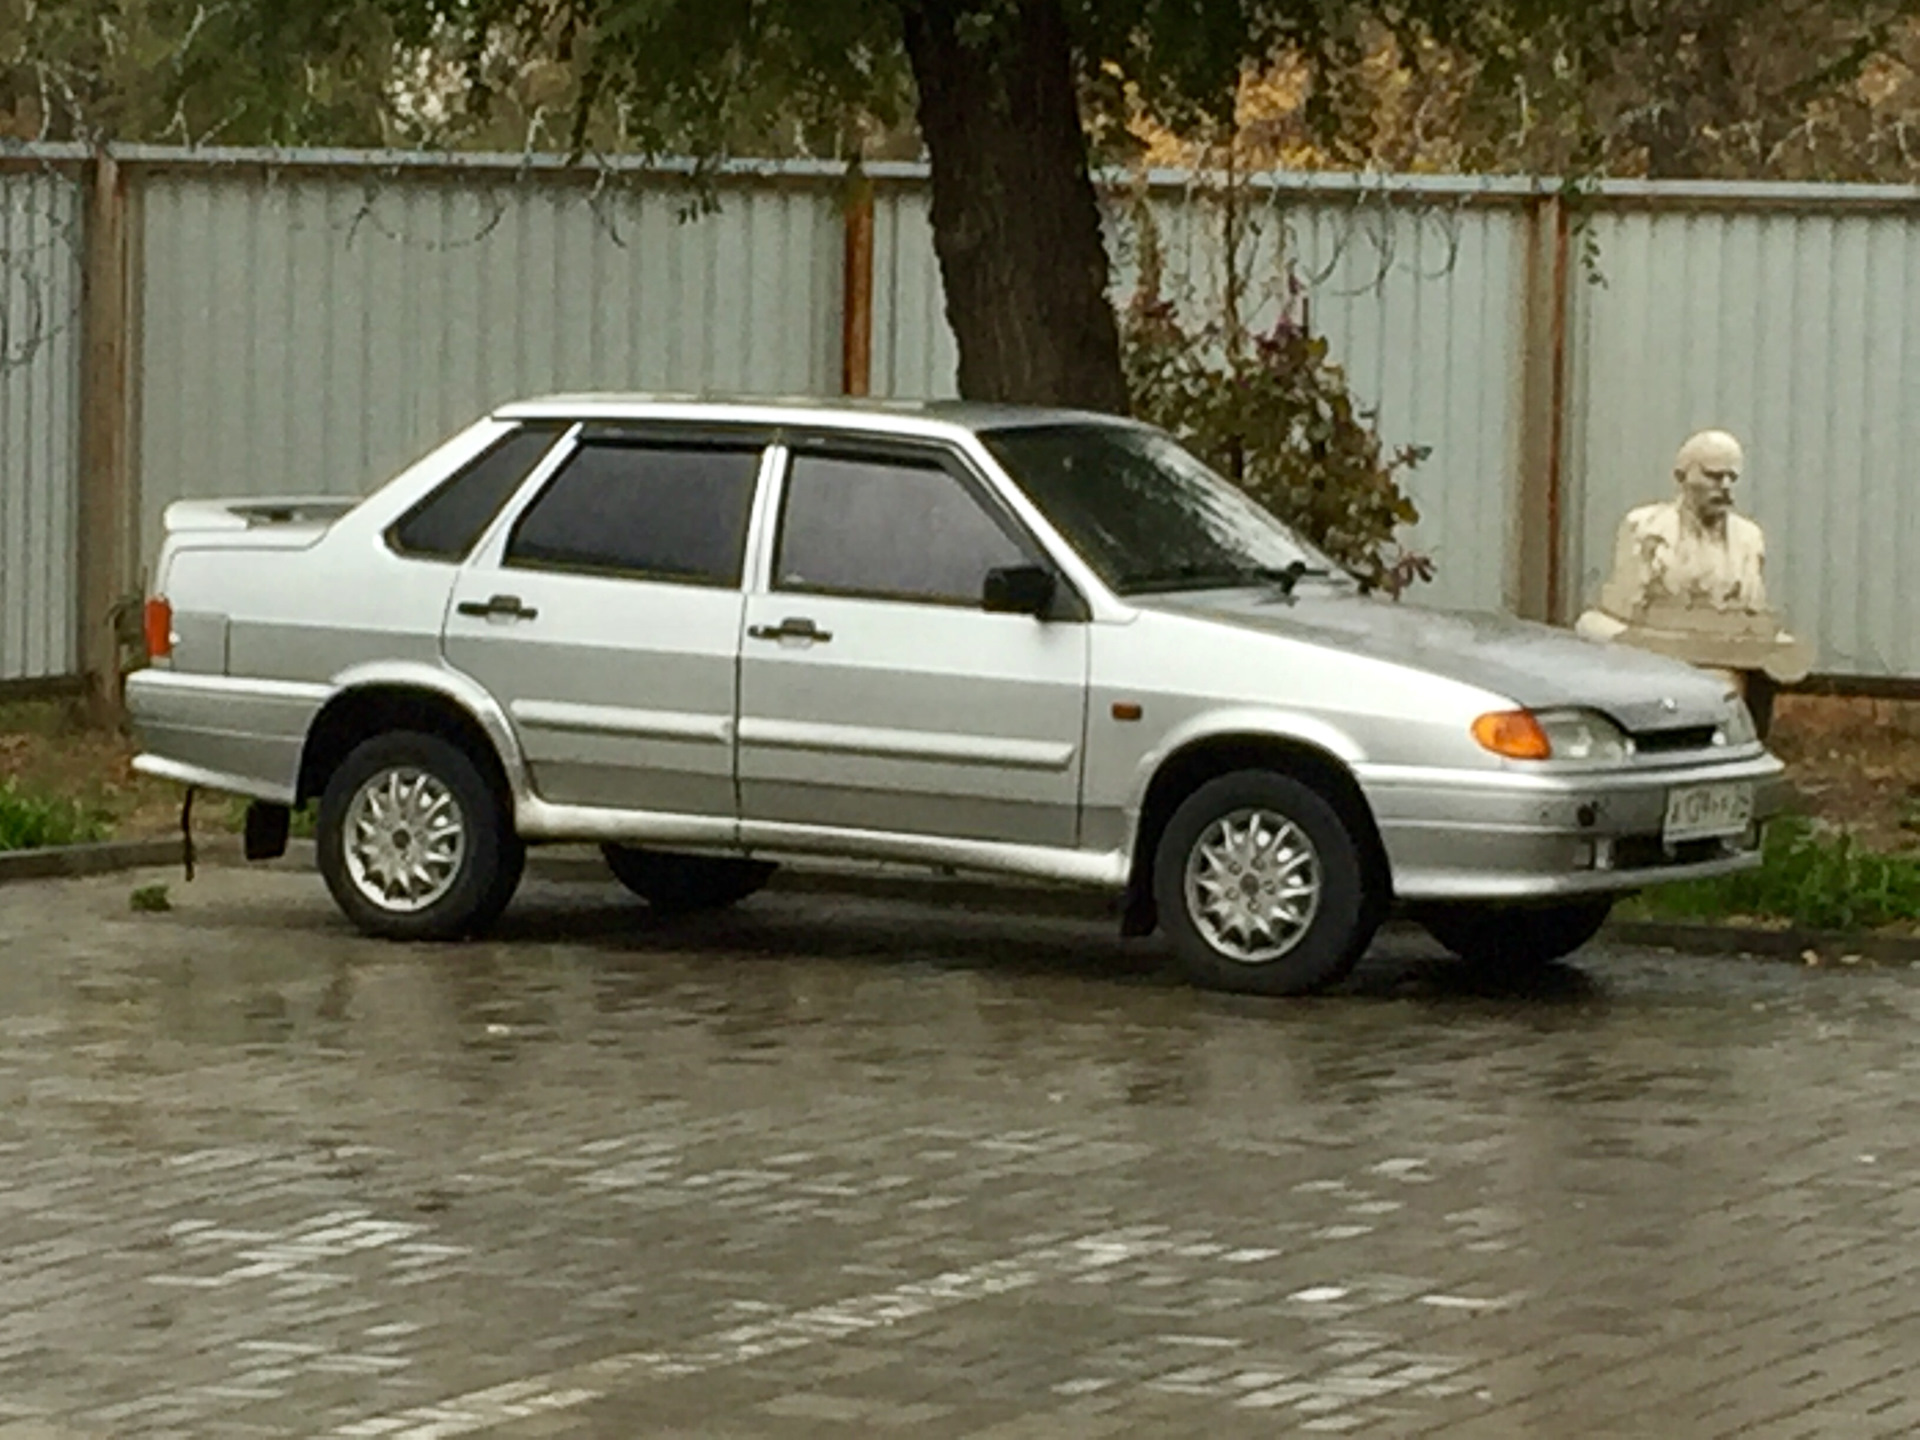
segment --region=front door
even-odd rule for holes
[[[504,531],[491,539],[458,579],[444,639],[447,660],[482,683],[505,708],[520,738],[537,795],[549,802],[703,820],[715,841],[731,840],[736,813],[732,745],[746,537],[765,444],[760,438],[588,432],[579,447]]]
[[[1038,551],[959,456],[941,449],[878,449],[824,442],[795,444],[788,462],[767,585],[749,595],[742,655],[738,776],[747,843],[776,844],[802,830],[926,837],[1065,848],[1076,845],[1089,642],[1087,624],[984,611],[982,586],[990,568],[1036,562]]]

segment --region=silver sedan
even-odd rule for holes
[[[688,910],[742,900],[791,858],[906,862],[1103,888],[1122,896],[1129,931],[1162,930],[1197,980],[1224,988],[1286,994],[1337,982],[1397,904],[1463,957],[1514,966],[1560,957],[1592,938],[1618,895],[1654,883],[1752,866],[1781,771],[1726,683],[1687,666],[1503,617],[1439,613],[1373,595],[1160,431],[1104,416],[999,407],[758,404],[579,396],[511,405],[473,426],[363,501],[186,502],[171,509],[147,617],[153,663],[128,686],[148,773],[252,797],[250,851],[281,849],[290,807],[318,801],[320,867],[345,913],[377,935],[443,939],[483,930],[511,899],[530,843],[598,842],[617,878],[655,906]]]

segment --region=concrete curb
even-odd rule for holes
[[[1920,964],[1920,936],[1782,929],[1700,923],[1619,921],[1609,923],[1602,933],[1603,939],[1622,944],[1703,954],[1744,954],[1799,961],[1811,951],[1823,963],[1839,958],[1884,964]]]
[[[976,912],[1085,920],[1111,920],[1118,916],[1119,900],[1100,893],[1028,882],[933,874],[906,868],[788,864],[777,873],[769,887],[774,893],[827,896],[954,908]],[[1606,926],[1602,937],[1614,943],[1700,954],[1747,954],[1798,960],[1811,951],[1823,960],[1856,958],[1867,963],[1920,964],[1920,936],[1863,934],[1673,922],[1615,921]],[[93,876],[144,868],[179,867],[182,842],[173,838],[0,853],[0,885],[15,881]],[[588,850],[562,849],[530,857],[528,877],[559,884],[612,884],[604,864]],[[219,835],[196,840],[197,859],[208,866],[245,865],[239,836]],[[293,840],[286,857],[270,864],[274,869],[308,871],[314,868],[312,841]]]
[[[0,851],[0,885],[14,881],[92,876],[136,869],[182,865],[183,846],[178,836],[164,839],[117,842],[17,851]],[[217,836],[195,840],[196,860],[202,864],[239,864],[243,859],[238,837]]]

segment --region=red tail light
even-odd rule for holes
[[[172,623],[172,611],[170,603],[165,598],[155,597],[147,600],[144,613],[144,626],[146,646],[149,658],[156,659],[170,657],[173,646]]]

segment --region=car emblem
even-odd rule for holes
[[[1680,707],[1678,701],[1674,698],[1670,697],[1666,697],[1661,700],[1661,709],[1665,712],[1670,714],[1678,712]]]

